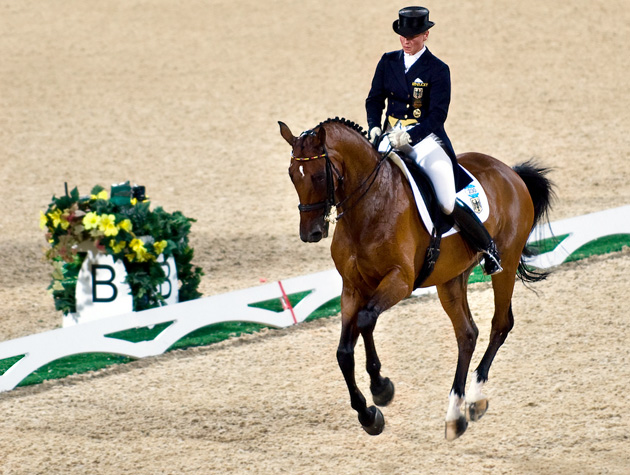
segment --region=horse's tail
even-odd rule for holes
[[[549,219],[548,215],[551,208],[551,204],[555,197],[554,186],[553,182],[547,178],[547,175],[552,169],[539,166],[531,160],[519,165],[514,166],[513,169],[525,183],[534,205],[534,220],[532,226],[532,230],[540,223],[544,222],[548,223]],[[537,250],[525,244],[517,270],[517,275],[524,283],[544,280],[549,274],[549,272],[539,270],[535,270],[525,264],[524,260],[537,254]]]

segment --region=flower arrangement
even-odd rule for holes
[[[162,266],[157,262],[160,255],[174,258],[180,283],[179,301],[195,299],[202,295],[196,290],[203,274],[201,267],[192,266],[193,250],[188,243],[188,236],[193,219],[185,217],[181,212],[168,213],[160,207],[150,211],[150,203],[145,195],[144,186],[131,186],[128,182],[111,187],[111,197],[103,186],[94,186],[89,197],[80,197],[77,187],[60,197],[54,196],[46,211],[40,211],[40,228],[46,232],[46,238],[50,246],[45,252],[45,257],[53,266],[52,279],[49,289],[53,294],[56,309],[66,314],[76,311],[75,291],[79,270],[88,250],[92,249],[109,254],[123,262],[127,272],[126,282],[131,286],[134,312],[162,305],[164,300],[157,290],[167,279]]]

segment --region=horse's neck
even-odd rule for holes
[[[395,179],[391,161],[385,159],[381,164],[381,155],[369,145],[364,148],[356,148],[353,152],[344,156],[344,177],[343,196],[338,196],[338,201],[346,200],[346,206],[340,211],[351,210],[355,211],[348,213],[348,221],[360,216],[360,222],[365,224],[375,219],[382,219],[382,214],[388,211],[397,194],[398,188],[403,184]]]
[[[344,196],[338,197],[344,199],[356,192],[362,185],[367,186],[371,180],[370,175],[378,165],[381,156],[370,147],[358,147],[353,145],[339,151],[342,158],[343,178],[344,183],[343,190]]]

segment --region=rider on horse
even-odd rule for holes
[[[429,18],[429,10],[423,7],[412,6],[399,10],[399,19],[393,23],[393,29],[400,37],[402,50],[385,53],[378,64],[366,102],[366,107],[370,139],[375,143],[382,134],[381,117],[387,100],[386,118],[384,129],[392,147],[415,161],[426,174],[432,183],[441,209],[446,215],[450,215],[464,237],[474,249],[484,254],[484,270],[487,275],[492,275],[502,271],[498,250],[492,238],[473,210],[456,197],[456,192],[465,187],[471,180],[458,163],[450,141],[444,129],[444,123],[447,117],[451,90],[449,67],[430,52],[425,45],[430,29],[434,24]]]

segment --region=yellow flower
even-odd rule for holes
[[[134,206],[136,205],[138,201],[137,198],[133,197],[132,197],[130,201],[132,203],[130,204]]]
[[[123,230],[127,232],[131,232],[133,227],[132,223],[129,219],[125,219],[119,223],[118,227]]]
[[[42,230],[46,230],[47,228],[47,223],[48,219],[44,212],[40,210],[40,221],[39,225]]]
[[[146,262],[152,260],[156,260],[156,256],[147,251],[144,244],[141,240],[136,238],[131,241],[129,245],[134,252],[134,254],[127,254],[126,256],[129,261],[133,262],[134,258],[139,262]]]
[[[100,218],[96,213],[92,212],[88,212],[83,218],[82,223],[84,227],[86,230],[95,229],[99,226]]]
[[[121,241],[117,242],[113,239],[111,239],[110,242],[110,246],[115,254],[117,254],[121,252],[125,249],[126,245],[126,241]]]
[[[60,225],[61,221],[61,214],[62,214],[61,210],[57,209],[53,212],[48,214],[48,216],[52,221],[54,227],[58,227]]]
[[[62,228],[62,229],[67,230],[70,225],[70,221],[69,223],[68,218],[70,216],[70,212],[69,210],[65,210],[61,216],[60,219],[60,224]]]
[[[109,224],[111,225],[107,225],[103,231],[106,237],[107,236],[116,236],[119,232],[118,228],[114,225],[116,224]]]
[[[137,239],[133,239],[130,243],[130,246],[133,251],[137,253],[142,251],[146,252],[146,250],[144,246],[144,244],[141,240],[136,238]]]
[[[115,215],[111,214],[107,215],[102,215],[99,222],[98,226],[99,230],[103,232],[107,236],[116,236],[119,232],[118,228],[115,223]]]
[[[93,200],[107,200],[108,198],[108,194],[106,190],[102,190],[96,195],[91,195],[90,199],[91,198]]]
[[[139,262],[145,262],[154,259],[154,256],[148,252],[144,248],[139,250],[136,253],[136,257]]]
[[[162,240],[155,243],[154,244],[154,248],[155,252],[158,256],[163,253],[164,249],[166,248],[168,244],[166,240]]]

